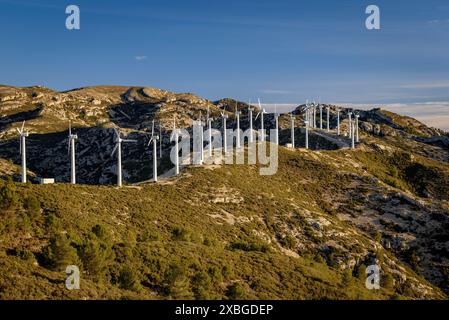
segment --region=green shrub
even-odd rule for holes
[[[245,295],[245,290],[243,286],[239,283],[232,283],[234,284],[229,285],[226,291],[226,295],[229,299],[234,300],[244,299]]]
[[[235,241],[237,242],[231,242],[229,246],[231,250],[241,250],[250,252],[251,251],[261,252],[264,253],[269,252],[269,246],[266,244],[264,244],[252,242],[246,243],[248,242]]]
[[[108,268],[112,263],[114,259],[114,253],[109,245],[103,244],[96,240],[90,238],[87,243],[82,246],[80,250],[80,257],[84,267],[88,273],[91,276],[98,281],[104,278],[105,275]]]
[[[176,241],[188,241],[190,240],[190,236],[188,231],[185,228],[181,227],[174,227],[172,231],[172,239]]]
[[[5,184],[0,187],[0,208],[3,209],[11,209],[15,207],[18,204],[19,200],[18,195],[17,195],[15,186],[11,179],[8,179]]]
[[[136,271],[132,268],[129,266],[125,266],[121,271],[118,279],[120,287],[123,289],[130,290],[138,290],[139,286],[138,275]]]
[[[50,268],[54,270],[60,270],[64,269],[69,265],[79,265],[79,260],[76,249],[71,246],[70,242],[64,234],[58,234],[51,237],[49,245],[45,248],[44,253],[45,260]]]
[[[25,198],[24,203],[24,207],[27,211],[28,213],[31,217],[35,217],[39,215],[41,211],[41,205],[37,198],[33,196],[28,196],[30,197]]]
[[[193,289],[192,290],[194,294],[196,299],[203,300],[209,299],[210,297],[210,290],[212,285],[211,280],[208,274],[202,271],[199,271],[192,279],[192,285]]]

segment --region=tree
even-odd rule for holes
[[[60,270],[65,269],[69,265],[79,265],[79,260],[76,249],[71,246],[70,242],[64,234],[58,234],[51,237],[49,245],[45,248],[44,255],[49,267],[55,270]]]

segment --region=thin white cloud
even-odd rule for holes
[[[262,89],[264,90],[259,90],[260,93],[267,94],[272,94],[279,95],[290,94],[293,92],[291,91],[286,90],[270,89]]]
[[[139,55],[141,56],[135,56],[135,60],[139,61],[147,59],[147,56],[143,55]]]
[[[400,87],[406,89],[442,89],[449,88],[449,81],[436,81],[438,82],[418,83],[414,83],[401,85]]]

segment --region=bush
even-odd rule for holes
[[[193,298],[193,296],[189,289],[189,283],[188,279],[186,275],[186,269],[182,266],[178,266],[180,265],[174,263],[169,266],[169,268],[165,274],[164,281],[164,290],[166,295],[168,295],[174,299],[189,299]]]
[[[79,265],[79,260],[76,249],[71,246],[70,242],[65,235],[59,234],[51,237],[49,245],[45,248],[44,252],[44,256],[48,266],[49,267],[54,270],[60,270],[64,269],[69,265]]]
[[[15,207],[18,203],[18,195],[17,195],[15,186],[11,179],[9,179],[4,185],[0,187],[0,208],[5,209],[11,209]]]
[[[234,283],[229,286],[228,287],[226,291],[226,295],[229,299],[233,300],[237,300],[242,299],[245,297],[245,290],[243,286],[239,283]]]
[[[114,253],[109,245],[102,244],[98,241],[91,239],[86,242],[80,249],[80,255],[83,265],[86,270],[92,277],[98,281],[103,279],[109,266],[113,261],[114,257]]]
[[[125,266],[121,271],[118,280],[119,280],[119,284],[122,289],[131,290],[136,290],[139,288],[138,284],[139,284],[138,280],[138,276],[136,272],[129,266]]]
[[[233,250],[241,250],[250,252],[251,251],[255,251],[265,253],[269,251],[269,247],[267,244],[263,244],[252,242],[249,243],[237,241],[238,242],[232,242],[230,245],[230,249]]]
[[[185,228],[181,227],[175,227],[172,231],[172,239],[176,241],[189,241],[190,239],[189,233]]]
[[[28,213],[31,217],[35,217],[39,215],[41,211],[41,207],[40,203],[37,199],[37,198],[33,196],[28,196],[30,197],[25,198],[24,203],[24,207],[27,211]]]
[[[211,288],[211,280],[208,274],[202,271],[200,272],[199,272],[193,277],[192,282],[193,292],[195,296],[196,299],[205,300],[209,299],[210,298],[210,294],[209,292]]]

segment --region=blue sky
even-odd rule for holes
[[[229,96],[244,100],[260,98],[267,103],[299,103],[308,98],[320,98],[324,102],[369,103],[413,103],[435,101],[449,101],[449,4],[448,0],[406,1],[371,1],[341,0],[337,1],[237,0],[217,1],[213,0],[101,1],[0,0],[0,21],[1,35],[0,58],[0,83],[24,86],[40,84],[59,90],[91,85],[108,84],[153,86],[175,91],[193,92],[212,100]],[[365,28],[365,8],[370,4],[379,5],[381,12],[381,31],[370,31]],[[79,5],[81,12],[81,30],[70,31],[65,28],[65,7],[71,4]]]

